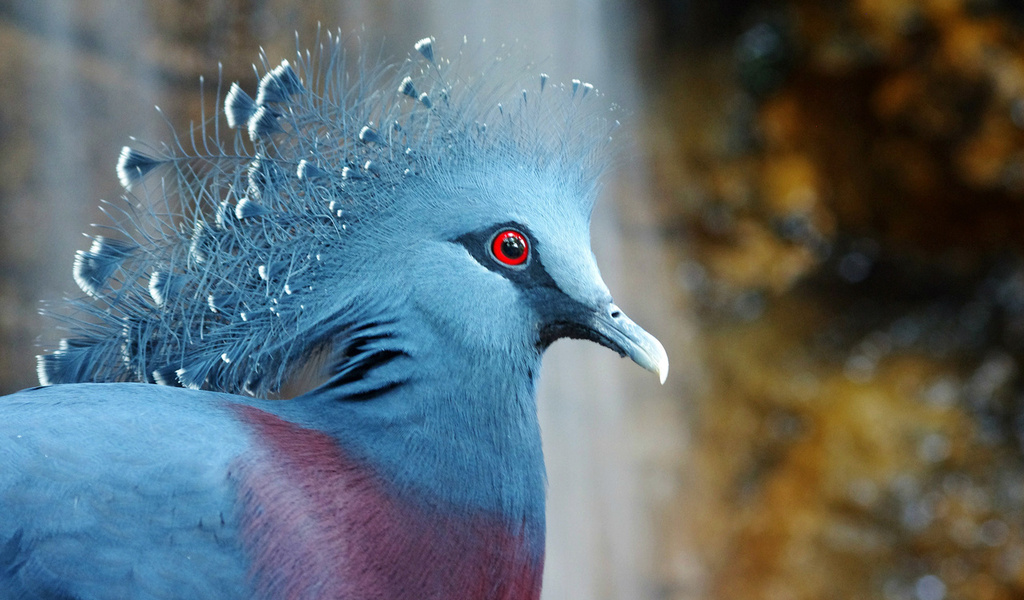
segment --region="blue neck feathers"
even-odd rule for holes
[[[503,518],[514,528],[524,526],[533,531],[535,542],[543,544],[545,475],[535,398],[536,378],[540,365],[540,351],[526,343],[517,345],[522,351],[499,355],[466,350],[458,339],[436,331],[426,335],[423,327],[407,329],[395,322],[380,321],[357,327],[347,340],[329,381],[295,400],[272,403],[270,410],[295,423],[323,431],[335,438],[347,454],[377,470],[401,496]]]

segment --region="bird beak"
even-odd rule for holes
[[[666,380],[669,369],[669,361],[663,345],[653,336],[637,325],[614,304],[607,304],[603,308],[583,310],[582,305],[576,305],[573,316],[568,319],[562,318],[549,323],[541,331],[541,346],[545,347],[556,339],[564,337],[591,340],[613,350],[623,356],[627,356],[640,366],[658,375],[662,385]]]
[[[622,356],[627,356],[640,366],[658,376],[661,384],[665,383],[669,369],[669,360],[663,345],[653,336],[637,325],[613,303],[604,310],[594,313],[588,327],[596,334],[595,341],[617,352]]]

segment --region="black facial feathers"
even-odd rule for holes
[[[556,283],[544,268],[541,256],[542,251],[529,228],[514,222],[504,222],[462,235],[453,241],[462,245],[472,257],[484,267],[506,278],[522,290],[526,291],[536,288],[549,288],[560,291]],[[504,263],[494,255],[492,246],[497,235],[508,230],[514,231],[523,235],[528,243],[529,255],[524,263],[512,266]]]

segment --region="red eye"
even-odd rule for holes
[[[529,254],[529,245],[525,236],[521,233],[510,229],[499,232],[493,240],[491,247],[492,252],[495,258],[500,262],[506,265],[515,266],[523,265],[527,261]]]

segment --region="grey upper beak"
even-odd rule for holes
[[[551,320],[541,328],[539,342],[541,347],[545,347],[555,340],[564,337],[589,340],[594,341],[617,352],[622,356],[627,356],[640,366],[658,375],[663,385],[668,375],[669,361],[663,345],[653,336],[638,326],[615,305],[609,302],[600,308],[587,308],[581,303],[571,302],[563,304],[563,310],[558,312],[558,317]]]

